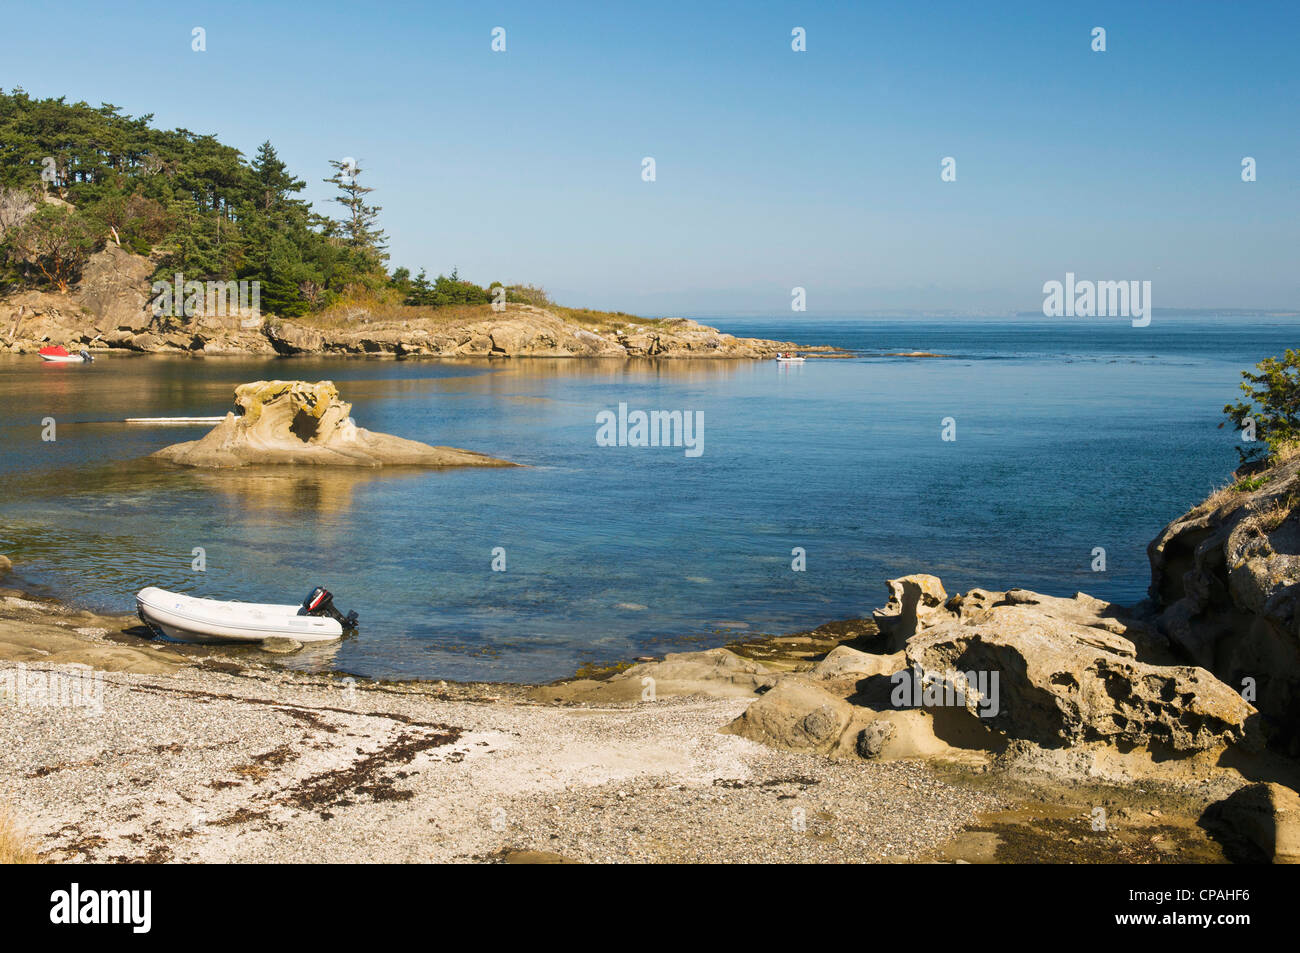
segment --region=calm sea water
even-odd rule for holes
[[[0,357],[0,552],[15,556],[23,581],[95,609],[129,611],[138,588],[155,584],[211,597],[294,603],[318,582],[363,619],[360,636],[297,660],[372,676],[533,681],[569,675],[578,664],[727,641],[736,635],[790,631],[865,613],[883,603],[885,578],[920,570],[940,575],[949,591],[1018,585],[1064,596],[1081,589],[1123,603],[1143,598],[1149,574],[1144,548],[1161,526],[1228,478],[1235,434],[1216,428],[1245,367],[1297,344],[1295,319],[1158,317],[1144,330],[1123,321],[714,319],[729,332],[850,347],[858,356],[783,367],[774,363],[565,361],[465,362],[207,359],[107,356],[88,366],[44,366],[33,357]],[[208,429],[132,427],[119,422],[127,416],[224,414],[236,383],[274,377],[335,379],[362,427],[509,458],[529,468],[440,472],[206,472],[165,470],[138,462],[145,454]],[[595,415],[622,402],[631,409],[703,411],[704,453],[691,459],[680,448],[598,447]],[[947,355],[929,360],[883,356],[913,349]],[[206,573],[190,569],[195,546],[206,550]],[[493,547],[505,548],[506,572],[492,572]],[[40,440],[45,417],[56,419],[57,441]],[[1106,571],[1090,570],[1095,546],[1106,549]],[[806,572],[791,571],[793,548],[806,551]],[[956,441],[940,439],[945,416],[956,420]]]

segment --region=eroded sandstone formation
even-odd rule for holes
[[[202,439],[168,446],[152,457],[182,466],[222,468],[275,464],[363,467],[396,466],[442,467],[465,466],[501,467],[515,464],[476,453],[449,447],[438,447],[357,427],[351,416],[351,405],[342,401],[333,382],[261,381],[238,386],[235,391],[236,409]]]
[[[783,677],[727,729],[778,746],[849,756],[888,757],[937,750],[951,742],[989,749],[1015,739],[1051,749],[1094,744],[1146,748],[1163,757],[1260,744],[1254,708],[1205,669],[1170,662],[1149,627],[1112,605],[1081,594],[1068,600],[1016,589],[1000,593],[977,590],[942,601],[945,591],[936,576],[917,575],[889,581],[890,604],[876,615],[882,651],[871,654],[842,645],[807,672]]]
[[[1020,589],[995,595],[987,607],[945,618],[936,613],[927,627],[906,641],[906,662],[924,672],[997,673],[997,704],[980,709],[981,699],[964,692],[966,708],[1009,736],[1048,746],[1067,746],[1096,741],[1128,746],[1139,745],[1178,753],[1211,749],[1230,744],[1260,741],[1249,731],[1254,708],[1204,668],[1187,665],[1156,665],[1139,660],[1137,642],[1128,632],[1142,624],[1097,612],[1096,601],[1084,596],[1073,600],[1055,599]]]

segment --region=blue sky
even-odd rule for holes
[[[1300,7],[1290,3],[516,3],[66,3],[10,5],[0,41],[0,85],[156,115],[154,124],[212,133],[250,155],[268,137],[324,210],[328,158],[356,157],[382,211],[394,263],[472,278],[540,283],[563,303],[652,314],[789,314],[791,287],[807,288],[809,314],[921,310],[993,313],[1041,307],[1043,282],[1073,271],[1082,278],[1152,280],[1155,307],[1300,308],[1300,58],[1294,53]],[[1242,183],[1239,164],[1247,154],[1258,161],[1258,182]],[[789,34],[796,25],[807,31],[807,53],[792,52]],[[1107,29],[1107,52],[1089,49],[1094,26]],[[956,158],[957,181],[940,182],[940,161]],[[641,181],[642,157],[656,159],[657,182]],[[506,28],[506,53],[489,48],[495,26]],[[191,51],[192,28],[206,29],[207,51]]]

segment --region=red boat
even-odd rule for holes
[[[64,347],[60,345],[48,345],[39,349],[39,354],[44,361],[57,363],[88,362],[93,361],[93,357],[84,349],[77,354],[72,354]]]

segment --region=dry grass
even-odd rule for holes
[[[1242,495],[1259,488],[1267,482],[1270,475],[1268,471],[1263,472],[1236,482],[1223,485],[1214,491],[1204,500],[1192,508],[1188,514],[1194,516],[1212,512],[1239,504]]]
[[[510,311],[525,306],[515,303],[508,304],[505,312],[494,311],[491,303],[441,306],[415,306],[402,304],[399,296],[389,288],[379,292],[356,291],[348,294],[327,309],[290,320],[296,323],[319,329],[336,330],[374,325],[419,323],[427,327],[454,327],[492,319],[510,318]],[[550,312],[565,321],[600,331],[607,331],[628,327],[656,327],[662,325],[664,319],[650,319],[619,312],[609,312],[549,305],[534,305]]]
[[[38,856],[17,826],[8,810],[0,806],[0,864],[8,865],[15,864],[31,864],[39,862]]]
[[[1220,487],[1193,509],[1190,514],[1194,516],[1230,509],[1241,504],[1243,497],[1267,486],[1280,478],[1284,481],[1295,478],[1293,474],[1279,474],[1279,468],[1300,455],[1300,441],[1280,444],[1271,448],[1265,469],[1234,482]],[[1270,534],[1282,525],[1300,506],[1300,489],[1293,484],[1287,488],[1285,494],[1254,503],[1246,519],[1246,525],[1264,535]]]
[[[417,322],[433,326],[456,326],[485,320],[495,315],[490,304],[458,305],[439,307],[405,305],[378,298],[349,297],[318,313],[310,313],[292,321],[314,328],[333,330],[371,325],[398,324]]]
[[[640,317],[622,312],[607,312],[581,308],[572,308],[553,305],[548,309],[568,322],[602,330],[608,330],[630,326],[637,327],[657,327],[663,325],[664,319]]]
[[[1264,534],[1272,533],[1285,522],[1291,512],[1289,506],[1278,500],[1274,499],[1254,513],[1250,518],[1251,522]]]
[[[1270,446],[1269,458],[1270,466],[1279,466],[1300,455],[1300,440],[1293,440],[1289,441],[1282,441]]]
[[[1300,492],[1294,487],[1290,487],[1284,496],[1273,498],[1266,504],[1259,507],[1250,517],[1253,523],[1265,534],[1272,533],[1282,525],[1300,506]]]
[[[1237,499],[1239,494],[1236,484],[1227,484],[1215,490],[1204,500],[1192,508],[1189,515],[1198,515],[1219,510]]]

